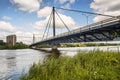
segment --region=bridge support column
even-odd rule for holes
[[[58,51],[57,46],[53,46],[51,52],[52,50],[52,55],[54,58],[58,58],[61,54],[59,50]]]

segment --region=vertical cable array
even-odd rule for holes
[[[42,39],[43,40],[45,36],[48,26],[50,22],[52,15],[52,11],[50,15],[50,16],[46,25],[45,31],[44,31]]]
[[[58,17],[64,25],[69,32],[70,32],[70,30],[62,19],[58,13],[58,12],[55,11],[55,7],[53,7],[53,9],[51,13],[47,23],[46,26],[42,39],[43,40],[46,34],[46,39],[47,39],[49,32],[49,30],[51,25],[51,21],[53,21],[53,37],[55,37],[55,26],[56,28],[55,21],[56,19],[55,18],[56,16],[55,15],[56,13]]]

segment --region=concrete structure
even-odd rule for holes
[[[6,37],[7,42],[6,40],[7,44],[10,44],[14,46],[16,43],[16,35],[10,35]]]

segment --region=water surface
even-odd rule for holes
[[[19,78],[21,74],[21,73],[26,72],[29,70],[30,66],[34,63],[38,63],[40,61],[42,62],[44,59],[46,55],[42,52],[36,50],[28,49],[24,49],[22,50],[0,50],[0,80],[19,80]]]
[[[0,80],[19,80],[19,78],[23,72],[27,73],[29,69],[32,65],[34,63],[43,62],[44,58],[45,60],[48,54],[37,50],[27,49],[23,49],[21,50],[0,50]],[[100,49],[98,50],[109,51],[120,52],[120,46],[103,46],[99,47],[76,47],[62,48],[58,48],[58,50],[63,54],[60,56],[75,56],[73,55],[77,54],[78,51],[87,51],[96,50]],[[51,48],[42,48],[46,50],[51,50]]]

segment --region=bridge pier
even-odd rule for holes
[[[52,57],[57,58],[62,54],[60,52],[57,48],[57,46],[52,46],[52,51],[51,49],[52,53]]]

